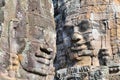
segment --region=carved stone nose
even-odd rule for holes
[[[77,41],[83,40],[83,39],[82,35],[78,33],[74,33],[72,37],[72,41],[78,42]]]

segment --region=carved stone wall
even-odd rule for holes
[[[2,7],[0,10],[0,35],[1,33],[0,42],[0,80],[53,80],[54,78],[55,71],[54,70],[53,62],[55,57],[56,49],[56,34],[55,30],[54,13],[52,0],[0,0],[0,7]],[[4,15],[3,13],[4,10]]]
[[[116,80],[118,77],[115,78],[114,76],[119,76],[119,62],[120,58],[119,55],[119,26],[120,8],[119,10],[120,1],[118,0],[52,0],[54,1],[55,17],[56,24],[57,38],[57,52],[55,64],[57,72],[57,77],[61,80],[110,80]],[[87,72],[86,70],[86,66],[89,66],[90,68]],[[85,75],[86,76],[82,77],[79,75],[82,75],[85,74]],[[81,66],[83,70],[81,72]],[[107,77],[110,76],[112,77]]]
[[[120,0],[0,0],[0,80],[119,80],[120,78]]]

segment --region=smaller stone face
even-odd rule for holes
[[[93,56],[93,54],[92,50],[94,49],[91,43],[91,42],[93,39],[92,35],[91,37],[92,33],[90,28],[90,24],[89,21],[85,20],[81,21],[78,25],[76,25],[71,22],[69,22],[65,23],[64,30],[64,35],[65,33],[66,37],[69,37],[69,41],[65,42],[65,44],[70,44],[65,46],[70,49],[70,52],[66,55],[69,55],[70,59],[73,60],[77,60],[75,63],[75,64],[80,65],[85,65],[83,66],[87,65],[91,65],[91,56]],[[85,61],[90,61],[90,62],[86,64]]]

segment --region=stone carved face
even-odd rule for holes
[[[27,30],[26,25],[27,24],[25,20],[27,19],[22,20],[17,23],[14,28],[15,32],[15,40],[17,44],[18,48],[17,47],[17,52],[19,56],[20,62],[23,69],[29,73],[31,73],[35,75],[37,74],[39,75],[46,76],[52,74],[50,75],[54,74],[53,62],[55,54],[55,43],[56,43],[54,26],[53,24],[49,24],[49,23],[42,21],[44,22],[42,26],[39,26],[42,24],[38,23],[38,22],[43,20],[45,19],[42,19],[40,20],[38,16],[31,15],[29,15],[33,17],[31,18],[30,16],[29,21],[29,26]],[[36,18],[38,19],[35,21],[32,20]],[[48,24],[46,25],[44,27],[44,24]],[[33,23],[30,22],[32,21]],[[34,25],[37,24],[36,26]],[[23,73],[22,75],[24,75]],[[32,77],[31,75],[30,77]]]
[[[16,29],[15,27],[15,36],[16,36],[18,37],[14,37],[14,44],[17,45],[17,50],[18,55],[22,69],[20,72],[19,72],[22,77],[22,78],[26,78],[27,77],[33,80],[34,79],[40,80],[42,78],[38,76],[40,76],[44,77],[44,78],[49,75],[54,75],[54,71],[53,62],[55,55],[55,36],[54,29],[46,29],[45,26],[43,30],[39,29],[42,27],[32,27],[34,28],[29,30],[30,34],[28,38],[22,36],[25,36],[21,34],[17,35],[17,34],[23,32],[18,30],[20,30],[19,27],[20,27],[18,22]],[[12,49],[15,50],[16,50],[16,49]]]
[[[66,25],[65,23],[64,30],[64,36],[65,34],[64,43],[66,44],[66,42],[70,42],[67,44],[71,44],[69,45],[65,45],[69,48],[70,48],[71,51],[70,56],[70,57],[74,59],[75,58],[76,59],[81,56],[91,56],[91,53],[93,53],[89,50],[93,50],[93,45],[92,47],[91,42],[93,39],[91,35],[91,33],[92,33],[90,29],[90,25],[88,21],[86,20],[84,20],[79,23],[80,24],[74,25],[70,25],[72,24],[68,25],[69,24]],[[68,41],[66,41],[67,39]]]
[[[54,73],[53,62],[55,54],[55,46],[56,42],[55,35],[55,27],[52,19],[53,19],[49,10],[47,10],[49,13],[49,15],[45,14],[40,14],[40,9],[39,0],[33,1],[35,0],[29,0],[29,8],[28,12],[31,12],[26,15],[22,9],[21,9],[19,5],[17,7],[16,15],[18,19],[18,23],[16,24],[14,28],[15,30],[15,38],[18,48],[17,47],[17,52],[19,56],[21,65],[23,69],[29,73],[41,75],[43,75],[45,76],[49,74],[53,74]],[[43,18],[47,16],[49,16],[49,17],[51,20],[45,18]],[[35,12],[39,14],[34,15]],[[45,1],[49,2],[47,0]],[[45,10],[42,11],[45,12]],[[43,16],[45,16],[44,17],[40,17]]]
[[[32,29],[31,28],[30,38],[28,39],[21,39],[21,42],[19,38],[18,39],[19,47],[21,48],[18,48],[22,51],[18,51],[21,53],[22,57],[21,63],[23,68],[28,71],[34,73],[41,75],[53,74],[54,69],[53,66],[53,62],[55,54],[55,38],[54,31],[52,32],[48,32],[48,30],[51,31],[48,29],[40,30],[39,28],[41,27],[36,27]]]

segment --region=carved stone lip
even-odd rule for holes
[[[49,60],[42,58],[36,58],[37,62],[42,63],[46,65],[49,65],[50,64],[50,60]]]
[[[31,44],[32,43],[37,43],[35,44],[40,43],[44,43],[37,39],[30,39]]]
[[[35,54],[36,57],[42,57],[40,58],[50,59],[48,60],[52,59],[52,55],[50,54],[44,53],[46,52],[41,52],[39,49]]]
[[[39,57],[51,60],[52,58],[52,56],[50,55],[46,55],[48,54],[41,52],[43,53],[37,54],[39,53],[35,53],[35,56],[38,57]]]
[[[87,49],[87,46],[83,45],[81,46],[79,46],[71,47],[71,51],[79,51]]]
[[[78,51],[75,52],[77,53],[73,53],[70,55],[79,57],[86,56],[94,56],[94,55],[91,50],[83,50],[81,51],[76,52]]]

